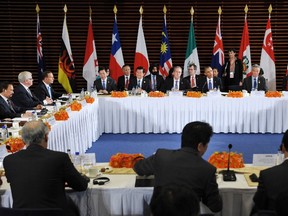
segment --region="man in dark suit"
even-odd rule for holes
[[[132,79],[131,82],[132,87],[136,88],[137,89],[137,93],[141,93],[142,91],[143,90],[149,93],[151,91],[151,87],[150,80],[148,78],[144,77],[144,68],[141,66],[140,66],[136,68],[136,79]]]
[[[151,90],[154,91],[161,91],[162,87],[164,83],[164,80],[162,76],[160,75],[159,74],[159,66],[158,64],[154,64],[150,66],[149,70],[151,74],[145,77],[148,78],[150,80],[151,86]]]
[[[112,90],[113,91],[116,91],[117,89],[117,87],[115,81],[110,77],[109,77],[105,67],[99,67],[99,73],[100,79],[96,79],[94,82],[94,86],[97,90],[97,92],[105,94],[110,94]]]
[[[281,148],[285,158],[283,163],[279,165],[266,169],[260,172],[259,179],[259,183],[255,194],[253,199],[255,204],[254,211],[265,210],[276,210],[278,216],[287,216],[288,214],[287,202],[288,194],[288,162],[287,158],[288,156],[288,130],[286,130],[282,139]]]
[[[213,75],[213,71],[211,67],[209,66],[208,66],[204,68],[204,73],[206,77],[203,79],[203,83],[200,85],[203,93],[205,93],[211,90],[213,90],[217,89],[222,90],[221,83],[221,81],[219,77],[214,77]]]
[[[288,74],[287,74],[283,77],[282,84],[282,91],[288,91]]]
[[[216,168],[212,165],[202,158],[202,156],[206,151],[211,137],[213,133],[212,127],[208,124],[203,122],[191,122],[184,127],[182,133],[182,139],[181,148],[177,150],[159,149],[151,156],[145,159],[137,161],[134,166],[134,170],[139,176],[148,175],[155,175],[155,181],[154,190],[151,202],[152,204],[160,193],[163,187],[171,185],[180,185],[194,191],[197,195],[200,201],[202,201],[211,211],[216,212],[221,211],[222,207],[222,201],[216,180]]]
[[[243,89],[248,91],[250,94],[250,92],[255,90],[262,91],[267,91],[267,87],[265,78],[263,76],[259,76],[260,70],[260,66],[258,65],[253,65],[252,68],[252,76],[246,77],[243,82]]]
[[[189,84],[187,80],[181,78],[182,73],[182,69],[180,66],[176,66],[173,68],[173,72],[172,74],[173,78],[167,78],[164,82],[164,84],[162,90],[164,92],[172,90],[175,91],[187,91],[185,90],[189,89]]]
[[[52,85],[54,81],[54,77],[52,71],[45,71],[42,76],[42,82],[39,82],[38,86],[37,87],[34,92],[35,92],[36,97],[41,101],[43,101],[47,98],[54,100],[58,99],[62,94],[62,93],[57,92],[51,87],[51,83]]]
[[[13,208],[58,208],[63,209],[66,216],[77,215],[68,204],[64,187],[66,185],[77,191],[83,191],[87,189],[87,182],[74,167],[69,157],[66,153],[49,150],[47,148],[48,135],[49,131],[46,125],[41,121],[31,121],[26,123],[22,129],[22,138],[27,147],[27,150],[21,150],[18,152],[5,157],[3,163],[7,180],[10,184],[12,192],[13,202]]]
[[[203,76],[199,75],[196,74],[197,68],[197,67],[193,62],[192,64],[188,65],[188,71],[189,75],[183,78],[185,81],[186,79],[189,84],[189,91],[201,91],[201,85],[203,82]]]
[[[134,86],[132,86],[131,82],[133,79],[137,79],[131,74],[131,69],[129,65],[124,65],[122,68],[122,72],[123,70],[124,75],[120,76],[118,79],[117,84],[117,88],[119,91],[123,91],[132,90],[133,87],[136,87]]]
[[[13,96],[11,98],[15,105],[22,107],[37,107],[38,109],[42,109],[42,105],[52,104],[53,102],[50,98],[46,98],[44,101],[40,101],[31,91],[29,87],[33,85],[33,80],[31,72],[26,71],[22,71],[24,72],[19,73],[18,77],[19,85],[15,87]]]
[[[21,107],[16,106],[10,99],[12,97],[14,88],[13,89],[13,84],[6,81],[4,81],[0,83],[0,119],[12,118],[19,117],[30,117],[33,115],[30,113],[26,113],[24,112],[28,109],[27,108]],[[31,108],[29,109],[34,109],[32,108]]]

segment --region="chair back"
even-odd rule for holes
[[[3,216],[64,216],[64,213],[62,209],[50,209],[46,208],[42,209],[28,209],[22,208],[24,209],[8,208],[0,207],[0,215]]]

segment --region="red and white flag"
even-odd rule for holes
[[[86,45],[86,49],[84,61],[83,72],[83,76],[84,78],[87,82],[87,91],[91,91],[91,88],[93,88],[94,82],[98,74],[98,64],[97,55],[94,38],[92,22],[91,15],[89,18],[88,32]]]
[[[286,72],[286,76],[288,76],[288,63],[287,65]]]
[[[243,78],[244,78],[250,73],[252,68],[251,63],[251,58],[250,45],[249,34],[247,18],[247,14],[245,14],[245,20],[242,35],[241,44],[240,46],[238,58],[242,61],[243,67]]]
[[[135,72],[137,67],[141,65],[144,69],[144,76],[148,75],[150,74],[149,69],[149,60],[146,45],[143,29],[142,24],[142,14],[140,17],[138,32],[136,48],[135,54],[134,65],[134,72]]]
[[[275,63],[274,50],[273,46],[272,33],[270,21],[270,14],[267,22],[266,29],[263,42],[261,56],[260,63],[260,67],[263,69],[264,73],[263,77],[264,76],[267,82],[268,90],[275,91],[276,89],[276,74]]]

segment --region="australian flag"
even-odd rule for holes
[[[166,15],[164,15],[164,20],[162,34],[162,38],[160,54],[160,63],[159,70],[162,75],[162,76],[166,77],[169,75],[169,71],[172,67],[172,61],[171,56],[170,47],[167,30],[166,21]]]
[[[38,71],[38,81],[39,83],[42,79],[42,75],[46,68],[43,54],[42,47],[42,36],[41,32],[40,25],[39,13],[37,13],[37,55]]]

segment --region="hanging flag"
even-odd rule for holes
[[[247,12],[245,15],[245,20],[242,35],[241,44],[240,46],[238,58],[242,61],[243,67],[243,78],[244,78],[250,73],[252,68],[251,61],[250,45],[249,34],[247,18]]]
[[[150,74],[149,69],[149,60],[146,45],[143,29],[142,24],[142,16],[143,10],[141,5],[140,12],[140,19],[139,23],[137,41],[135,54],[134,65],[134,71],[136,71],[136,69],[138,66],[142,66],[144,69],[144,76],[146,76]]]
[[[91,14],[92,12],[90,7],[90,13],[88,29],[87,40],[86,45],[86,49],[84,61],[83,72],[83,76],[84,78],[87,82],[87,91],[91,91],[92,87],[93,89],[94,82],[98,74],[98,64],[97,55],[94,38],[92,21],[91,16]]]
[[[272,37],[272,33],[270,21],[270,14],[267,22],[266,29],[263,42],[261,55],[260,62],[260,67],[263,69],[265,78],[267,83],[268,90],[273,91],[277,90],[276,89],[276,76],[275,61],[273,43]]]
[[[46,69],[45,61],[44,59],[42,45],[42,35],[40,27],[40,20],[39,15],[40,9],[37,3],[36,7],[37,15],[37,36],[36,34],[37,40],[37,55],[38,73],[38,82],[41,82],[42,80],[42,75],[43,73]]]
[[[188,68],[189,65],[193,63],[197,66],[196,74],[200,74],[200,66],[198,54],[196,43],[195,35],[194,31],[193,20],[193,14],[190,15],[192,15],[191,18],[189,34],[188,42],[186,51],[186,55],[184,65],[184,73],[183,75],[184,77],[189,75]],[[194,13],[193,7],[191,10],[191,13]]]
[[[222,38],[221,31],[221,9],[220,6],[218,11],[219,15],[218,22],[216,29],[216,33],[214,43],[213,53],[211,65],[212,68],[217,68],[219,72],[219,75],[217,76],[221,76],[222,69],[224,64],[224,51]]]
[[[116,16],[117,10],[116,6],[114,6],[114,11],[115,15],[114,22],[112,37],[112,46],[110,56],[110,64],[109,62],[110,75],[113,79],[117,81],[119,76],[123,75],[122,68],[122,67],[124,64],[124,62],[122,50],[120,41],[119,32],[118,34],[117,20]]]
[[[67,8],[65,4],[64,11],[65,13],[64,18],[62,34],[61,46],[61,50],[59,59],[58,74],[58,79],[59,83],[61,83],[63,87],[66,91],[68,93],[72,93],[76,91],[75,84],[75,68],[72,53],[67,25],[66,20],[66,16]]]
[[[169,75],[169,71],[172,67],[172,62],[170,48],[168,36],[166,22],[166,7],[165,5],[163,10],[164,12],[164,20],[162,34],[162,38],[160,54],[160,63],[159,70],[163,77],[167,77]]]
[[[288,76],[288,63],[287,65],[286,72],[286,76]]]

